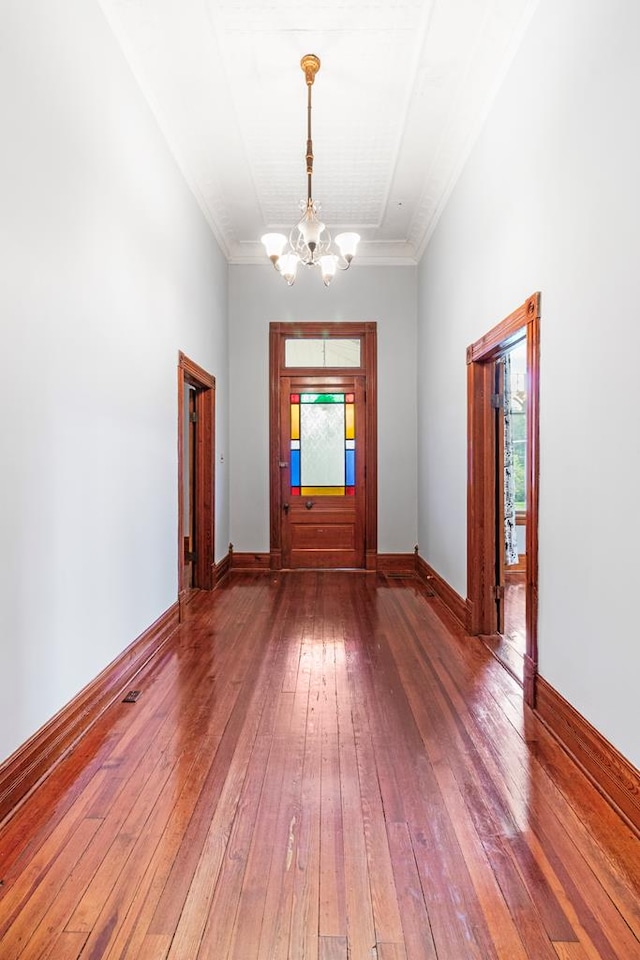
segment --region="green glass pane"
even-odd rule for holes
[[[344,393],[325,393],[321,394],[313,393],[303,393],[299,395],[301,404],[344,404],[345,400],[345,396]]]

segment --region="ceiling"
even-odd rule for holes
[[[351,228],[362,235],[358,261],[374,263],[415,263],[421,256],[537,4],[535,0],[205,0],[99,0],[179,166],[228,260],[234,264],[266,261],[259,237],[270,229],[287,233],[300,216],[299,201],[306,196],[306,85],[299,59],[308,52],[319,56],[322,64],[313,87],[313,195],[332,233]]]

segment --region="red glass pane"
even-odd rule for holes
[[[354,496],[355,494],[355,487],[353,486],[349,486],[345,487],[345,495],[350,496]]]
[[[293,394],[290,394],[290,402],[293,403],[299,403],[300,401],[300,395],[295,393],[291,393]]]
[[[355,401],[355,395],[352,393],[347,393],[345,396],[345,402],[348,403],[354,403]]]
[[[300,487],[291,487],[291,495],[295,496],[299,496],[300,494]]]

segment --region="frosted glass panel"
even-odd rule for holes
[[[345,446],[344,431],[345,415],[344,404],[338,403],[323,404],[315,403],[300,405],[301,475],[301,486],[343,486],[345,482]]]
[[[360,346],[360,339],[286,339],[285,344],[285,367],[353,367],[357,368],[361,367]]]

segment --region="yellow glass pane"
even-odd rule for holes
[[[300,408],[298,404],[291,404],[291,439],[300,440]]]
[[[354,413],[355,405],[350,403],[345,405],[345,416],[346,420],[345,425],[345,439],[355,439],[355,418]]]
[[[310,486],[308,487],[301,487],[301,496],[345,496],[345,487],[314,487]]]

